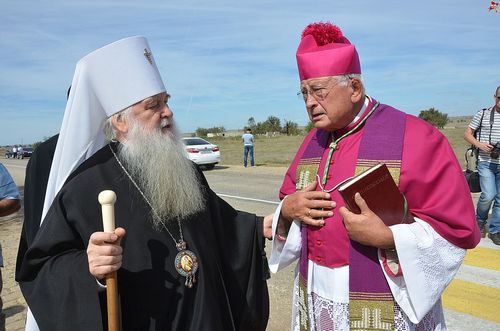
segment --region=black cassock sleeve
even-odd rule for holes
[[[16,264],[16,273],[19,272],[26,251],[33,241],[40,226],[40,222],[42,213],[48,179],[53,158],[58,138],[58,135],[55,135],[38,146],[33,153],[27,165],[26,170],[23,201],[24,201],[24,217],[19,246]]]
[[[233,317],[236,330],[266,330],[269,315],[269,300],[267,284],[267,278],[269,278],[269,271],[265,251],[265,238],[263,237],[262,218],[250,213],[235,210],[223,200],[211,192],[209,199],[213,201],[208,205],[219,207],[212,211],[214,222],[221,222],[214,226],[221,254],[224,281]]]
[[[89,221],[85,229],[68,222],[66,213],[61,202],[62,198],[58,195],[54,202],[30,248],[26,254],[17,275],[17,280],[41,331],[96,330],[103,330],[103,317],[101,313],[101,305],[105,303],[105,292],[100,291],[95,279],[89,272],[86,249],[91,232],[98,231],[98,225]],[[87,220],[92,219],[85,216]]]

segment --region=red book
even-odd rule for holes
[[[354,196],[357,191],[366,202],[368,206],[387,226],[404,223],[410,223],[414,221],[409,211],[404,195],[400,192],[387,167],[384,163],[379,163],[356,176],[348,179],[338,185],[338,190],[345,202],[346,207],[353,213],[360,214],[360,210],[355,202]]]

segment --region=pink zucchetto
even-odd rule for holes
[[[302,34],[302,38],[297,50],[296,54],[299,76],[301,81],[306,79],[347,74],[361,74],[361,69],[358,54],[355,48],[343,34],[340,28],[330,23],[323,23],[310,23],[304,30]]]

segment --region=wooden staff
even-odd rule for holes
[[[117,288],[117,273],[115,271],[106,275],[107,308],[108,322],[108,331],[119,331],[118,297]],[[114,232],[115,228],[115,223],[114,204],[116,200],[116,194],[110,190],[106,190],[101,192],[98,196],[99,203],[101,203],[104,232]]]

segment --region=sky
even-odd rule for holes
[[[367,93],[379,101],[414,115],[432,107],[451,116],[473,115],[477,110],[492,105],[495,89],[500,83],[500,14],[489,10],[490,0],[420,1],[367,0],[347,1],[245,0],[161,1],[61,0],[18,1],[0,0],[0,145],[29,144],[46,139],[59,131],[66,103],[66,92],[72,80],[77,61],[95,49],[122,38],[137,35],[145,36],[148,40],[168,92],[172,97],[170,103],[177,125],[183,133],[193,132],[199,127],[223,126],[228,130],[244,128],[251,116],[259,123],[271,116],[305,125],[308,120],[303,102],[296,95],[299,88],[295,54],[303,28],[311,22],[328,21],[338,25],[358,50]]]

